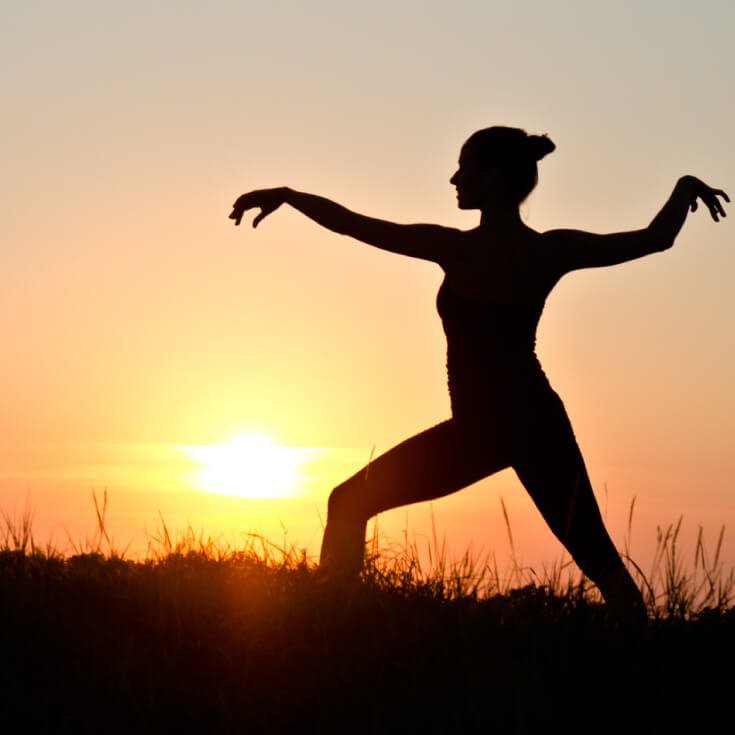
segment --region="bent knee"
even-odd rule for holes
[[[327,509],[329,516],[340,512],[341,508],[345,505],[345,485],[343,484],[332,489],[328,499]]]
[[[365,484],[364,480],[358,482],[353,478],[333,488],[329,496],[327,507],[327,517],[334,519],[335,517],[348,518],[355,520],[367,520],[371,515],[366,506],[365,493],[360,490]]]

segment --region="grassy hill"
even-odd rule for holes
[[[243,550],[225,549],[190,532],[174,543],[165,530],[148,559],[133,561],[105,546],[103,518],[98,544],[69,555],[34,546],[29,522],[7,529],[0,553],[0,686],[4,732],[12,722],[36,732],[172,732],[255,733],[310,732],[390,733],[483,731],[521,733],[560,728],[567,732],[727,732],[733,727],[735,611],[732,605],[732,576],[710,569],[709,593],[674,566],[666,573],[672,554],[662,557],[661,590],[649,590],[651,621],[646,629],[625,629],[609,623],[593,589],[583,580],[523,584],[522,574],[502,585],[494,570],[474,567],[471,558],[424,572],[409,549],[394,557],[373,556],[360,583],[347,588],[324,585],[303,553],[275,549],[262,540]]]

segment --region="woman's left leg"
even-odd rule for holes
[[[378,458],[332,491],[328,504],[327,521],[321,550],[320,567],[333,578],[355,577],[362,567],[367,519],[381,512],[400,506],[441,497],[459,490],[510,465],[509,453],[501,436],[494,436],[480,423],[450,419],[407,439]]]

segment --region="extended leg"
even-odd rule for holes
[[[640,592],[627,571],[605,528],[582,457],[564,409],[559,402],[552,412],[543,411],[543,418],[528,426],[523,442],[523,447],[513,465],[518,475],[553,532],[568,550],[579,567],[598,587],[614,615],[623,620],[637,620],[645,617],[643,600]]]
[[[378,513],[395,507],[437,498],[452,493],[509,465],[508,452],[501,448],[503,442],[498,438],[490,436],[481,428],[451,419],[406,440],[379,457],[335,489],[329,497],[327,521],[321,552],[320,566],[332,576],[341,577],[355,576],[359,571],[363,560],[365,531],[368,519]]]

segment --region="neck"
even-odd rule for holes
[[[520,213],[519,206],[515,204],[509,204],[502,206],[494,205],[492,208],[488,207],[482,209],[481,214],[480,227],[517,226],[522,224]]]

